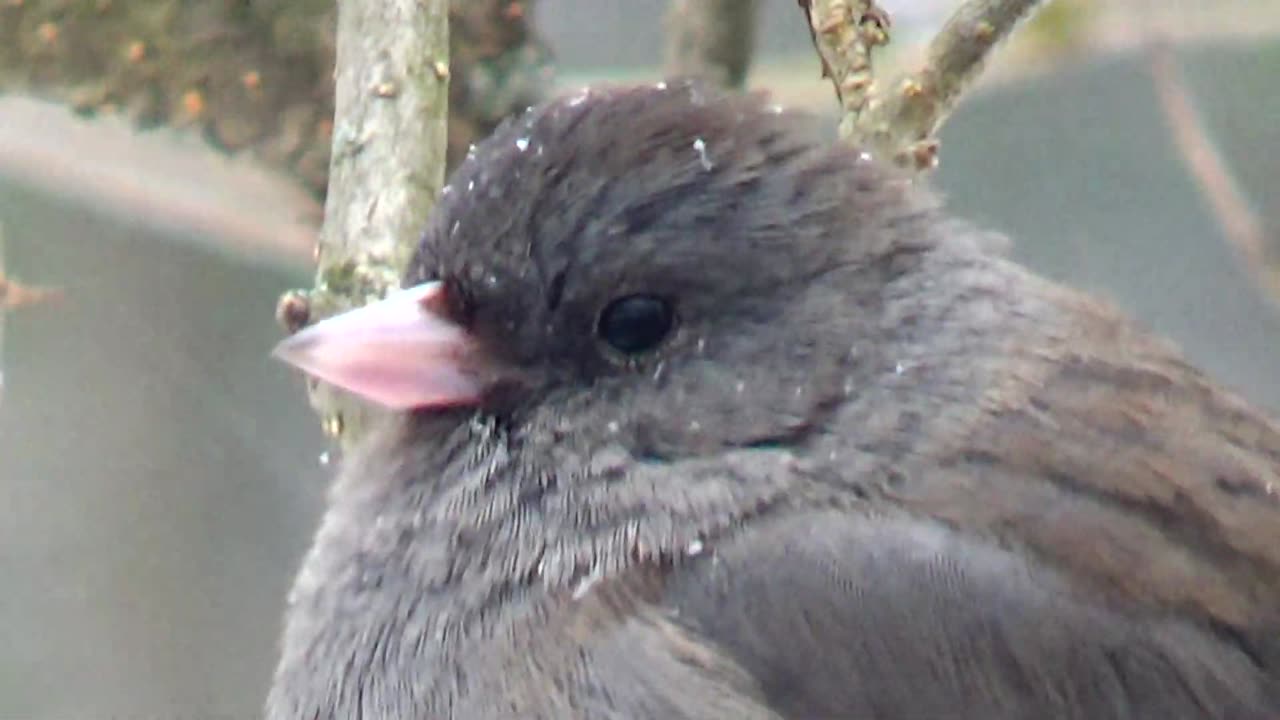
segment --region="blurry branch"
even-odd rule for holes
[[[896,163],[917,171],[931,169],[937,161],[937,131],[964,91],[978,75],[990,51],[1045,0],[964,0],[929,45],[924,66],[882,85],[873,73],[872,50],[889,42],[890,17],[874,0],[797,0],[808,19],[814,43],[822,59],[824,75],[831,77],[843,112],[839,130],[843,140],[867,147],[872,153],[893,158]]]
[[[14,278],[7,276],[5,266],[5,226],[0,220],[0,401],[3,401],[4,385],[4,375],[3,371],[5,316],[9,311],[23,307],[62,299],[63,295],[61,289],[24,285]]]
[[[63,298],[63,291],[57,287],[26,285],[15,278],[6,277],[0,267],[0,314],[29,306],[57,301]]]
[[[333,0],[256,0],[252,3],[186,2],[179,0],[0,0],[0,92],[20,93],[64,103],[83,115],[120,114],[140,128],[177,127],[197,132],[214,148],[228,153],[247,154],[298,182],[319,198],[328,185],[333,109],[333,77],[337,2]],[[464,158],[468,146],[488,133],[503,118],[541,99],[550,85],[550,52],[530,27],[530,0],[452,0],[449,162]]]
[[[1247,199],[1223,158],[1216,148],[1196,108],[1195,102],[1178,67],[1172,49],[1167,42],[1156,40],[1151,45],[1149,53],[1151,73],[1161,108],[1175,144],[1192,177],[1208,202],[1215,218],[1234,253],[1264,295],[1274,303],[1280,303],[1280,258],[1274,250],[1269,252],[1264,222],[1253,212]]]
[[[0,405],[3,404],[5,389],[4,366],[5,368],[5,312],[0,311]],[[0,278],[3,278],[5,274],[5,242],[3,221],[0,221]]]
[[[309,293],[306,312],[301,311],[298,294],[289,294],[282,298],[279,314],[290,319],[319,318],[376,300],[397,287],[444,180],[449,77],[448,48],[448,3],[444,0],[381,0],[377,2],[342,2],[338,5],[333,146],[324,221],[319,240],[315,288]],[[372,409],[324,384],[312,383],[311,398],[327,433],[348,444],[358,436]]]
[[[753,53],[758,22],[758,0],[672,0],[666,19],[668,36],[664,71],[667,76],[689,76],[698,77],[725,88],[740,88],[744,85]]]
[[[211,146],[229,153],[248,153],[298,180],[318,196],[325,186],[331,129],[334,1],[330,0],[269,0],[255,3],[189,2],[171,0],[0,0],[0,91],[28,94],[65,103],[83,115],[122,114],[140,128],[181,127],[199,133]]]
[[[452,168],[464,158],[470,145],[489,135],[502,120],[540,102],[549,94],[553,84],[552,52],[531,26],[533,0],[452,0],[450,20],[450,63],[453,70],[449,98],[450,106],[448,167]]]
[[[11,311],[29,306],[61,300],[64,296],[61,289],[53,287],[28,285],[21,282],[16,278],[8,276],[5,265],[5,247],[4,224],[0,221],[0,323],[3,323],[3,315]]]

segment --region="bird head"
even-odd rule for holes
[[[552,101],[508,122],[472,151],[444,188],[400,290],[380,302],[325,320],[282,342],[277,354],[309,373],[393,409],[424,415],[467,406],[515,426],[553,428],[558,436],[613,437],[639,455],[689,455],[705,448],[778,443],[812,426],[822,412],[850,394],[879,366],[875,343],[882,288],[929,244],[933,202],[904,179],[856,148],[833,144],[820,122],[770,105],[763,96],[720,94],[691,81],[587,90]]]

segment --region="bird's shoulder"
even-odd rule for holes
[[[924,420],[927,439],[898,460],[892,483],[884,483],[882,497],[892,505],[1019,548],[1095,593],[1155,610],[1186,615],[1252,642],[1249,650],[1280,666],[1280,486],[1280,425],[1185,361],[1174,346],[1150,334],[1107,305],[1066,290],[1041,285],[1051,311],[1034,316],[1035,325],[1003,344],[995,367],[964,402]]]

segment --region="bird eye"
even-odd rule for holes
[[[674,313],[669,303],[663,299],[652,295],[631,295],[614,300],[602,312],[597,325],[597,334],[607,343],[619,352],[630,355],[640,353],[655,348],[671,331],[674,324]]]

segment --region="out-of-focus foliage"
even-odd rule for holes
[[[334,3],[329,0],[271,0],[251,3],[185,2],[178,0],[25,0],[0,3],[0,91],[28,93],[61,101],[86,115],[122,112],[140,126],[188,126],[199,130],[213,146],[230,151],[250,150],[272,165],[284,168],[315,191],[322,189],[326,179],[331,129]]]
[[[1053,0],[1028,22],[1019,40],[1033,47],[1040,53],[1056,55],[1080,50],[1088,44],[1090,30],[1098,15],[1098,0]]]
[[[332,129],[335,4],[332,0],[271,0],[248,2],[160,0],[0,0],[0,92],[23,93],[63,102],[85,115],[122,113],[141,128],[166,126],[194,128],[214,147],[229,152],[250,152],[269,166],[283,170],[320,196],[326,189]],[[451,7],[450,165],[463,157],[469,145],[490,132],[506,116],[540,100],[551,84],[551,53],[529,24],[532,0],[453,0]]]

